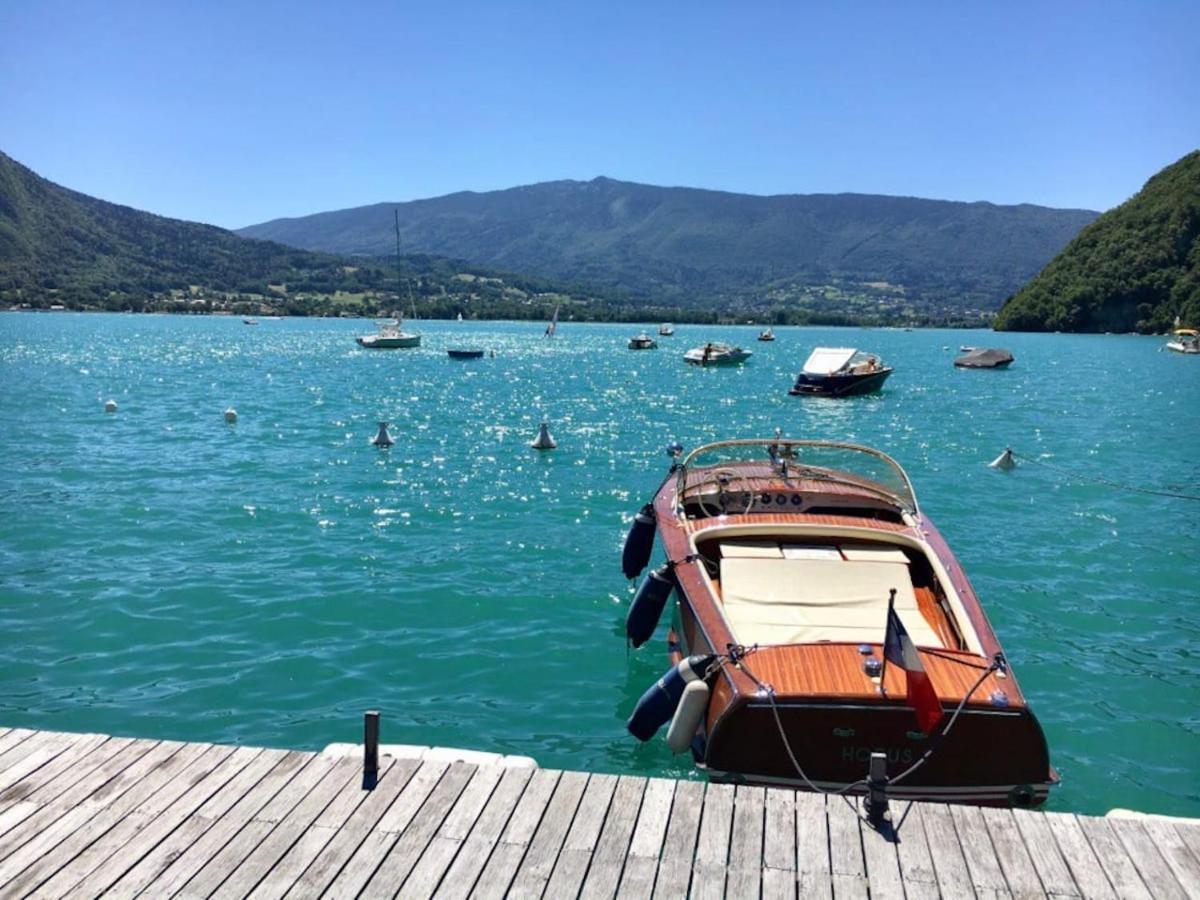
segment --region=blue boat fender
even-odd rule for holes
[[[627,635],[634,648],[639,647],[651,637],[660,620],[667,601],[677,583],[672,567],[667,563],[657,569],[651,571],[642,582],[631,604],[627,615],[626,626]]]
[[[643,742],[648,740],[658,731],[660,727],[672,718],[687,685],[692,682],[703,681],[706,672],[716,659],[716,655],[694,655],[684,659],[670,669],[641,696],[627,723],[627,728],[634,737]]]
[[[669,748],[675,754],[683,753],[690,747],[697,730],[708,708],[710,691],[707,683],[701,679],[687,683],[668,729],[666,740]]]
[[[631,579],[637,577],[648,565],[653,548],[655,528],[655,514],[652,504],[647,503],[639,510],[627,534],[622,553],[622,569],[626,578]]]

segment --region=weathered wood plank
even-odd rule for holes
[[[617,892],[618,897],[627,898],[648,898],[652,896],[674,795],[675,781],[652,777],[647,783]]]
[[[981,812],[979,808],[956,805],[950,805],[950,811],[973,885],[978,895],[1006,897],[1011,895]]]
[[[462,898],[468,895],[479,877],[530,781],[534,770],[521,768],[507,770],[483,810],[435,893],[436,898]]]
[[[150,745],[149,750],[139,742],[134,742],[110,761],[68,791],[53,804],[45,806],[9,830],[0,840],[0,885],[4,885],[29,866],[38,861],[50,847],[59,847],[81,826],[88,822],[103,807],[115,801],[127,790],[136,790],[145,779],[155,779],[159,771],[174,772],[206,749],[206,745]],[[60,867],[70,860],[60,850],[54,857]]]
[[[287,896],[293,898],[312,898],[320,896],[333,882],[346,863],[356,852],[363,841],[404,788],[420,766],[420,760],[408,758],[393,760],[389,766],[385,756],[376,786],[336,832],[288,892]]]
[[[540,897],[548,883],[559,854],[579,806],[588,779],[586,773],[564,772],[560,777],[542,819],[516,872],[509,893],[512,897]]]
[[[83,735],[81,740],[77,741],[53,760],[16,784],[0,792],[0,834],[4,833],[13,824],[10,817],[8,826],[2,824],[8,808],[26,801],[41,805],[49,802],[108,760],[118,752],[132,743],[130,739],[115,739],[100,735]]]
[[[935,898],[941,896],[921,816],[921,805],[905,801],[894,801],[892,805],[894,836],[901,877],[907,897],[913,900],[929,897]]]
[[[820,794],[799,791],[795,793],[796,814],[796,844],[797,852],[796,867],[799,897],[828,898],[832,896],[832,877],[829,828],[827,809],[828,798]]]
[[[474,898],[499,897],[504,896],[548,806],[562,773],[556,770],[538,770],[533,775],[510,819],[470,894]]]
[[[205,803],[129,868],[119,879],[106,889],[106,897],[115,899],[135,896],[203,838],[216,822],[213,813],[230,812],[247,797],[274,771],[288,758],[289,754],[281,750],[263,750],[219,791],[213,793]]]
[[[1200,824],[1180,823],[1175,823],[1175,828],[1180,837],[1196,858],[1200,860]]]
[[[884,823],[881,830],[877,830],[864,820],[866,816],[864,801],[860,798],[854,800],[859,823],[860,838],[862,842],[867,882],[871,898],[904,898],[905,890],[902,880],[895,831],[891,824]],[[914,887],[914,892],[919,892],[921,888],[918,882]]]
[[[241,748],[215,747],[123,815],[115,808],[106,810],[94,820],[98,825],[108,818],[109,822],[103,834],[34,893],[33,897],[55,897],[69,893],[78,896],[98,896],[123,875],[211,796],[222,788],[261,753],[260,748]]]
[[[251,893],[287,854],[293,846],[340,792],[348,787],[361,793],[361,761],[345,758],[336,761],[322,780],[311,789],[303,799],[292,808],[240,863],[223,883],[211,896],[217,898],[244,897]],[[311,860],[307,859],[294,874],[289,866],[280,877],[287,879],[284,885],[275,884],[266,893],[272,896],[281,895],[294,881],[293,875],[298,875]]]
[[[952,815],[948,805],[937,803],[924,803],[919,806],[920,820],[924,828],[928,848],[940,892],[945,898],[973,897],[975,893],[970,872],[960,844]]]
[[[689,895],[694,898],[719,898],[724,896],[726,871],[727,867],[734,806],[735,788],[729,784],[710,784],[705,793],[700,826],[693,866],[692,879]]]
[[[55,751],[60,752],[65,749],[65,745],[55,739],[55,734],[47,732],[34,732],[31,736],[5,751],[0,751],[0,786],[7,787],[24,776],[13,777],[9,772],[13,767],[21,763],[34,753],[57,755]]]
[[[387,894],[400,889],[437,831],[441,826],[477,769],[476,765],[456,760],[450,766],[413,819],[382,861],[366,888],[366,895]]]
[[[325,896],[332,898],[355,898],[371,879],[379,865],[437,786],[449,767],[447,762],[424,760],[420,766],[372,830],[365,834],[337,877],[330,885]]]
[[[1151,840],[1187,895],[1193,898],[1200,897],[1200,860],[1188,848],[1182,836],[1172,823],[1159,819],[1147,818],[1140,821]]]
[[[631,776],[619,776],[606,819],[593,852],[592,860],[580,891],[580,896],[584,898],[612,897],[618,888],[633,831],[635,827],[647,781],[643,778]]]
[[[852,800],[843,796],[828,796],[826,800],[826,814],[829,830],[831,876],[834,897],[867,898],[866,872],[856,808]]]
[[[1048,894],[1060,897],[1081,897],[1079,889],[1071,875],[1067,861],[1059,850],[1045,813],[1022,810],[1013,811],[1013,817],[1042,884]]]
[[[733,817],[730,841],[728,869],[726,873],[726,895],[740,894],[756,896],[760,893],[763,862],[765,807],[765,788],[740,785],[735,788]]]
[[[1009,890],[1016,898],[1042,898],[1047,892],[1040,879],[1022,838],[1011,810],[996,808],[984,808],[980,812]]]
[[[223,817],[205,838],[204,854],[210,858],[197,868],[194,858],[186,868],[195,870],[183,881],[186,871],[175,872],[175,865],[166,871],[164,878],[151,884],[151,890],[157,891],[167,883],[182,884],[177,893],[179,897],[208,897],[215,893],[226,880],[270,833],[279,822],[320,784],[333,768],[334,760],[319,756],[310,756],[306,764],[277,788],[270,798],[259,798],[258,808],[246,822],[243,811],[226,825]],[[213,853],[213,846],[223,840],[222,844]]]
[[[477,769],[432,839],[406,881],[403,890],[406,899],[417,900],[432,897],[499,782],[504,771],[500,765],[484,765]]]
[[[618,781],[616,776],[604,774],[595,774],[590,776],[579,806],[556,862],[546,889],[545,896],[551,898],[576,896],[580,890],[590,864],[594,847],[598,841],[610,803]]]
[[[37,734],[34,730],[21,728],[15,728],[0,737],[0,753],[6,753],[12,748],[17,746]]]
[[[1151,894],[1120,840],[1110,827],[1106,819],[1087,817],[1075,817],[1116,894],[1122,898],[1149,898]]]
[[[704,807],[705,783],[696,781],[680,781],[675,784],[671,810],[656,879],[653,896],[658,900],[670,900],[686,897],[691,883],[693,861]]]
[[[782,788],[773,788],[766,791],[765,799],[763,861],[761,888],[763,900],[794,900],[797,891],[796,852],[796,803],[794,790]]]
[[[1051,812],[1038,814],[1033,817],[1045,823],[1053,837],[1053,841],[1069,870],[1080,896],[1100,900],[1113,900],[1116,896],[1105,873],[1076,817],[1066,813]]]
[[[1151,886],[1154,897],[1169,900],[1184,900],[1188,895],[1145,828],[1143,820],[1114,818],[1108,820],[1147,885]]]

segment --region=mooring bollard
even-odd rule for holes
[[[371,710],[364,713],[364,746],[363,769],[363,790],[373,790],[377,783],[378,771],[380,713],[376,710]]]
[[[890,822],[890,818],[886,793],[887,781],[886,769],[887,759],[886,754],[881,752],[871,752],[867,783],[868,793],[866,808],[869,822],[877,829],[881,828],[885,822]]]

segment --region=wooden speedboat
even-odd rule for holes
[[[879,390],[893,371],[891,367],[882,364],[877,356],[861,352],[854,348],[832,348],[818,347],[810,354],[789,393],[795,395],[847,396],[871,393]]]
[[[684,361],[692,365],[705,366],[738,365],[747,360],[753,353],[738,347],[719,342],[709,342],[701,347],[693,348],[684,353]]]
[[[672,668],[638,703],[628,727],[644,741],[669,721],[668,742],[676,752],[689,751],[713,779],[863,793],[871,753],[886,753],[889,796],[1024,807],[1041,804],[1057,777],[1050,765],[1046,741],[964,571],[932,523],[922,514],[905,471],[886,454],[857,445],[776,438],[707,444],[678,460],[653,499],[637,516],[626,543],[622,564],[628,578],[646,567],[656,531],[668,562],[647,575],[630,609],[626,628],[635,647],[650,637],[673,590],[677,599],[668,642]]]

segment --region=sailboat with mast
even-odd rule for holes
[[[376,320],[377,334],[356,337],[356,341],[360,346],[370,349],[399,349],[420,347],[421,333],[404,331],[402,315],[394,318]],[[397,299],[404,284],[401,269],[400,238],[398,219],[398,210],[394,210],[394,219],[397,253]],[[409,297],[414,319],[416,318],[415,301],[412,297],[410,288]]]
[[[544,337],[554,337],[556,334],[559,312],[562,304],[557,304],[555,307],[551,320],[548,324],[544,333]]]

